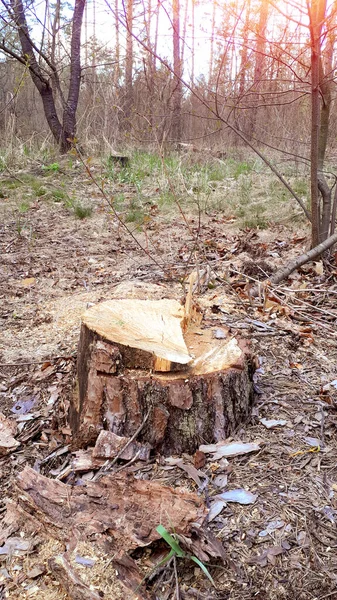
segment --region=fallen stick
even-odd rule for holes
[[[60,555],[50,558],[48,562],[50,569],[54,576],[65,590],[71,600],[101,600],[102,597],[100,593],[90,589],[77,575],[64,555]]]
[[[253,287],[250,291],[251,296],[259,296],[259,289],[260,285],[263,286],[269,283],[274,285],[279,283],[283,280],[287,278],[291,273],[304,264],[320,256],[324,252],[334,245],[337,241],[337,233],[335,233],[317,246],[305,253],[294,259],[289,263],[276,272],[272,277],[258,285]]]

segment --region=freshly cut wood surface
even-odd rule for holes
[[[192,360],[185,343],[182,331],[185,315],[184,307],[177,301],[172,299],[154,300],[121,299],[108,301],[96,305],[87,310],[82,317],[82,323],[106,340],[119,345],[137,349],[137,367],[142,368],[149,368],[149,358],[152,358],[152,368],[156,371],[170,371],[173,363],[184,366]]]
[[[201,313],[192,301],[192,279],[185,309],[175,300],[113,300],[99,304],[88,310],[83,316],[78,352],[78,394],[74,394],[70,402],[69,421],[72,431],[74,448],[82,448],[95,443],[102,429],[125,438],[133,436],[140,427],[141,431],[137,441],[165,454],[193,453],[201,443],[212,443],[226,438],[248,417],[253,395],[251,359],[248,345],[232,336],[226,326],[214,327],[210,321],[201,322]]]

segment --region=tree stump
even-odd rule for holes
[[[75,449],[94,444],[102,428],[123,436],[131,436],[144,424],[137,439],[147,443],[164,454],[193,453],[201,443],[212,443],[225,438],[249,415],[253,395],[251,358],[246,343],[228,335],[228,331],[204,326],[189,305],[188,310],[175,300],[148,300],[127,299],[106,301],[90,308],[83,314],[78,353],[78,389],[71,402],[69,417]]]

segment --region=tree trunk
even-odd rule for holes
[[[332,202],[332,191],[329,186],[324,173],[324,163],[327,144],[329,131],[330,114],[332,102],[333,53],[335,40],[335,30],[334,26],[336,9],[335,8],[331,19],[330,30],[328,36],[324,63],[322,57],[320,59],[320,81],[321,103],[320,122],[318,146],[318,187],[322,197],[322,203],[320,219],[320,241],[324,241],[329,236],[329,232],[333,233],[332,224],[333,214],[331,214]]]
[[[62,135],[62,127],[57,114],[53,91],[48,80],[44,75],[36,59],[32,42],[30,37],[22,0],[11,0],[11,5],[17,28],[23,55],[28,65],[32,80],[39,92],[42,100],[45,117],[52,133],[57,143],[59,143]]]
[[[125,100],[124,105],[125,127],[127,131],[131,129],[131,122],[133,102],[133,82],[132,84],[133,57],[133,0],[127,0],[127,7],[126,22],[127,26],[126,39],[126,48],[125,71]]]
[[[85,4],[85,0],[75,0],[72,30],[71,47],[70,79],[69,84],[69,88],[67,102],[63,115],[63,119],[62,136],[60,142],[60,146],[61,152],[65,152],[70,149],[71,145],[76,133],[76,112],[78,104],[80,86],[81,70],[81,60],[80,56],[81,48],[81,29]]]
[[[76,112],[79,95],[81,70],[80,61],[80,39],[85,0],[75,0],[72,30],[70,76],[67,102],[64,98],[59,79],[58,70],[55,65],[55,53],[56,47],[55,38],[59,28],[60,6],[57,1],[55,17],[52,26],[53,37],[51,47],[51,58],[47,57],[42,48],[37,47],[30,36],[22,0],[11,0],[11,7],[6,9],[14,19],[18,32],[22,52],[21,56],[9,48],[2,42],[1,46],[3,51],[20,62],[28,65],[32,80],[40,95],[46,119],[51,132],[55,140],[60,147],[61,152],[66,152],[71,146],[71,141],[74,137],[76,129]],[[56,90],[59,93],[63,108],[63,114],[62,125],[56,109],[55,97]],[[47,66],[47,70],[38,63],[37,55],[42,63]]]
[[[260,9],[260,16],[258,26],[256,48],[256,54],[254,76],[252,89],[256,94],[255,101],[258,105],[260,96],[259,89],[261,86],[261,79],[263,70],[263,66],[265,62],[266,31],[268,16],[269,4],[265,0],[261,0]],[[258,106],[253,106],[251,114],[251,121],[250,119],[248,138],[251,140],[254,136],[256,127]]]
[[[172,140],[180,143],[182,135],[182,116],[181,112],[182,108],[182,66],[180,44],[180,0],[173,0],[173,67],[175,76],[173,82],[174,87],[172,97],[173,97],[172,118]]]
[[[318,173],[319,167],[319,145],[320,123],[320,76],[321,54],[321,37],[322,29],[326,8],[326,0],[312,0],[310,14],[311,55],[311,150],[310,154],[311,162],[311,211],[312,233],[312,246],[314,247],[318,245],[320,241],[320,220],[319,197],[319,177]]]
[[[70,421],[75,447],[82,447],[94,443],[102,429],[107,429],[118,435],[131,436],[137,431],[147,415],[147,420],[138,439],[165,454],[188,452],[193,453],[201,442],[214,442],[226,438],[242,422],[247,418],[252,400],[251,362],[249,353],[244,343],[228,338],[228,331],[218,332],[209,328],[201,329],[196,322],[189,324],[183,306],[173,300],[113,300],[95,306],[84,313],[78,352],[78,392],[72,400],[70,410]]]

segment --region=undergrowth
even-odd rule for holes
[[[140,225],[147,223],[152,216],[151,208],[157,207],[162,214],[178,211],[177,203],[188,214],[211,214],[234,218],[238,226],[264,228],[275,222],[284,222],[293,218],[294,210],[298,206],[290,194],[258,157],[242,150],[220,159],[200,152],[187,154],[172,152],[162,156],[155,152],[140,150],[133,151],[122,161],[110,156],[100,159],[94,158],[95,165],[100,164],[100,182],[109,189],[115,208],[125,222]],[[30,209],[30,200],[60,204],[76,218],[83,219],[91,216],[93,209],[89,194],[84,202],[77,190],[72,188],[72,179],[81,169],[75,155],[60,157],[56,151],[46,146],[35,157],[33,147],[23,145],[20,151],[20,157],[11,157],[0,149],[0,199],[21,196],[19,211],[24,212]],[[301,167],[287,163],[285,175],[296,192],[307,203],[309,195],[309,174],[305,166]],[[28,167],[33,164],[35,174]],[[87,180],[83,172],[83,183]]]

